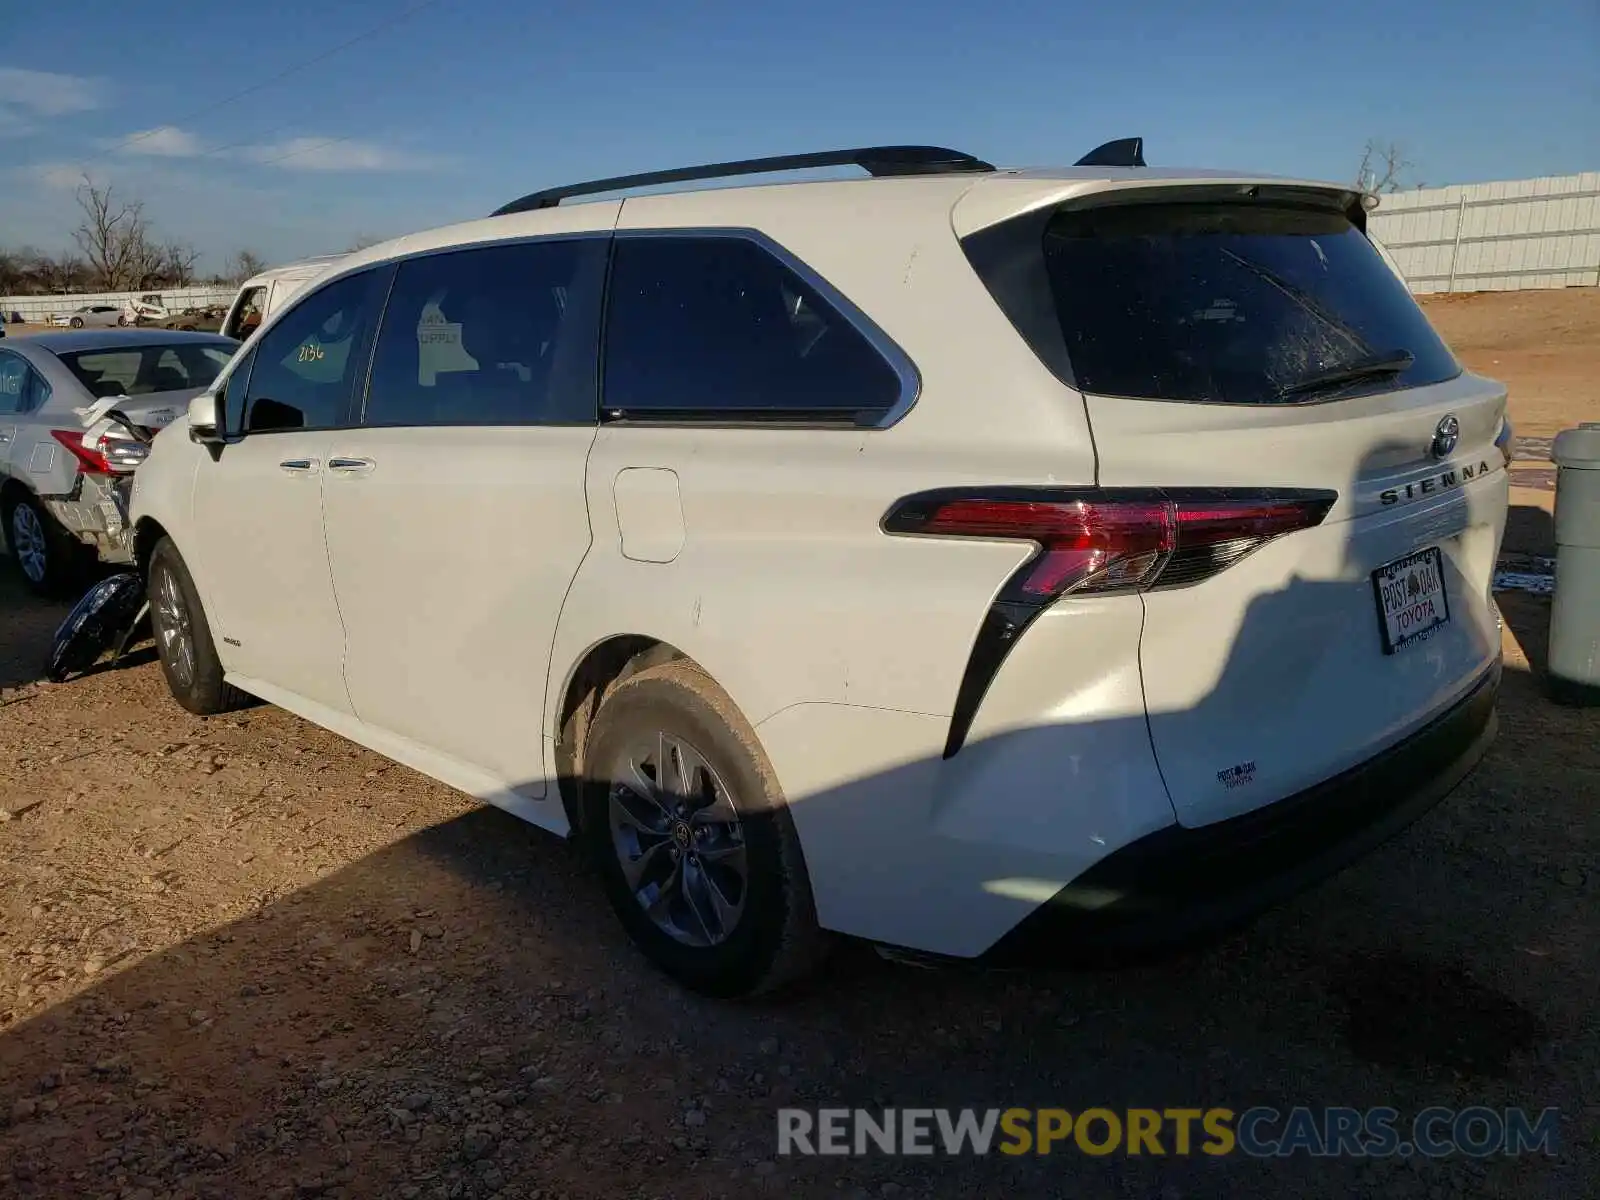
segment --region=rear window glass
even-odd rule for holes
[[[1461,369],[1407,291],[1364,235],[1342,213],[1315,208],[1214,202],[1127,205],[1058,212],[1044,229],[1043,258],[1070,369],[1078,388],[1091,393],[1196,402],[1267,404],[1322,400],[1439,382],[1457,376]]]
[[[97,397],[124,395],[132,397],[163,392],[205,388],[216,379],[236,348],[233,343],[186,343],[177,345],[154,345],[59,354],[60,360],[91,394]]]

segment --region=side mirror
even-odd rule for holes
[[[200,444],[219,445],[224,442],[219,398],[215,393],[207,392],[195,397],[190,403],[188,410],[189,434],[191,440]]]

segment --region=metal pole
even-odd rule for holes
[[[1457,210],[1457,220],[1447,287],[1447,291],[1453,293],[1460,245],[1463,233],[1464,211],[1466,204],[1466,194],[1463,190]]]

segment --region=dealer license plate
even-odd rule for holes
[[[1372,578],[1385,654],[1392,654],[1431,635],[1450,618],[1442,571],[1442,554],[1436,546],[1413,554],[1384,566],[1373,572]]]

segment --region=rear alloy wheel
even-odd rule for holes
[[[684,740],[657,729],[653,738],[644,733],[615,756],[609,776],[609,830],[615,854],[636,901],[659,930],[687,946],[708,947],[724,943],[738,924],[749,888],[749,863],[744,828],[728,788],[700,751]]]
[[[57,598],[67,594],[73,586],[81,581],[83,554],[78,544],[32,495],[24,494],[12,500],[4,510],[6,541],[19,572],[31,590],[44,597]]]
[[[224,681],[224,672],[190,573],[170,538],[163,538],[156,546],[149,565],[146,587],[150,608],[151,626],[163,672],[173,697],[187,710],[198,715],[212,715],[237,709],[247,703],[247,696]]]
[[[827,948],[816,920],[797,833],[755,735],[728,697],[694,664],[678,661],[651,668],[624,680],[605,696],[587,737],[581,831],[602,876],[611,905],[635,944],[661,969],[690,988],[723,998],[769,992],[810,972]]]

